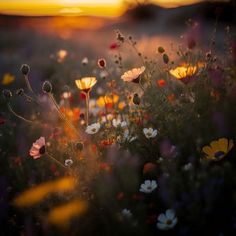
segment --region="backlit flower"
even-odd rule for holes
[[[225,157],[228,153],[233,147],[234,145],[233,140],[229,140],[225,138],[221,138],[217,140],[211,142],[209,146],[205,146],[202,148],[202,152],[205,154],[205,158],[209,160],[219,161],[220,160]]]
[[[154,191],[157,187],[157,182],[154,180],[145,180],[143,184],[141,184],[140,188],[140,192],[146,193],[150,193]]]
[[[8,85],[12,83],[15,79],[15,76],[10,74],[11,73],[8,73],[4,74],[4,75],[2,79],[2,83],[1,81],[2,85]]]
[[[84,65],[87,65],[88,63],[89,62],[87,57],[84,57],[81,62],[83,66]]]
[[[84,93],[88,93],[91,89],[97,82],[96,78],[94,77],[86,77],[79,79],[75,81],[76,84],[78,88],[84,92]]]
[[[157,130],[152,128],[145,128],[144,127],[143,132],[147,139],[148,137],[148,139],[156,137],[157,133]]]
[[[139,83],[140,79],[140,75],[143,74],[144,70],[145,72],[145,67],[143,66],[139,68],[133,68],[133,69],[126,72],[121,76],[121,79],[126,82],[130,82]]]
[[[86,133],[90,134],[94,134],[98,132],[100,128],[100,123],[95,123],[93,124],[92,124],[88,126],[87,127],[85,131]]]
[[[117,103],[119,99],[119,96],[117,95],[113,95],[109,96],[100,96],[97,100],[97,104],[99,107],[103,107],[106,106],[108,108],[113,106],[113,104]]]
[[[176,78],[180,80],[186,77],[192,76],[196,73],[197,69],[197,67],[195,66],[180,66],[173,69],[172,69],[169,71],[171,75],[172,75]]]
[[[166,210],[165,214],[163,213],[158,216],[157,221],[158,219],[157,228],[159,228],[161,230],[169,230],[171,229],[177,224],[178,220],[176,216],[175,217],[175,212],[173,210],[169,209],[167,210]]]
[[[43,137],[41,137],[37,140],[36,140],[35,144],[34,142],[30,150],[30,156],[34,157],[33,158],[33,159],[37,159],[41,157],[45,152],[46,151],[45,146],[45,138]]]
[[[133,215],[130,210],[125,208],[125,209],[122,210],[121,213],[122,216],[127,219],[130,219]]]
[[[61,51],[60,49],[57,53],[57,58],[58,62],[63,62],[66,57],[67,57],[68,53],[66,50],[61,49]]]

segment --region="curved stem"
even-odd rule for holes
[[[34,92],[29,82],[29,80],[28,75],[25,75],[24,77],[27,87],[30,92],[34,93]]]
[[[29,120],[16,113],[12,108],[8,102],[7,104],[8,110],[15,116],[20,119],[26,122],[30,123],[34,123],[34,121]]]

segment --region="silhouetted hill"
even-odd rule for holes
[[[191,5],[184,6],[176,8],[163,8],[159,6],[152,4],[141,4],[131,9],[127,10],[123,16],[124,17],[130,20],[137,21],[142,21],[157,20],[161,18],[166,20],[168,22],[173,22],[174,24],[183,23],[183,21],[189,18],[196,19],[203,19],[209,21],[215,21],[217,17],[219,21],[232,23],[235,22],[236,14],[236,6],[234,1],[226,3],[227,2],[203,2]]]

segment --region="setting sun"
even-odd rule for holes
[[[52,0],[48,1],[44,0],[37,0],[33,1],[29,0],[4,0],[0,2],[0,13],[3,14],[18,15],[41,16],[50,16],[61,15],[70,16],[87,15],[100,16],[115,17],[120,15],[124,12],[126,4],[124,3],[134,3],[137,1],[131,0],[127,1],[119,0]],[[176,7],[180,5],[193,4],[202,0],[174,0],[170,1],[162,0],[153,0],[152,2],[157,4],[163,7]],[[142,0],[138,2],[143,2]]]

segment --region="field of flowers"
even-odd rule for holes
[[[52,57],[53,65],[48,73],[53,80],[47,79],[41,82],[34,79],[34,67],[29,64],[19,65],[19,81],[11,88],[11,84],[16,78],[10,73],[5,73],[1,82],[0,147],[1,228],[3,235],[166,235],[236,235],[236,154],[235,150],[236,130],[236,89],[235,46],[232,41],[230,28],[227,26],[221,52],[215,47],[217,39],[214,34],[206,47],[198,44],[192,39],[185,44],[173,45],[168,49],[157,43],[151,55],[145,56],[145,50],[141,51],[135,38],[116,31],[115,39],[109,49],[109,57],[96,59],[82,58],[79,66],[77,66],[70,50],[61,49]],[[70,75],[71,79],[57,79],[59,75],[63,76]]]

